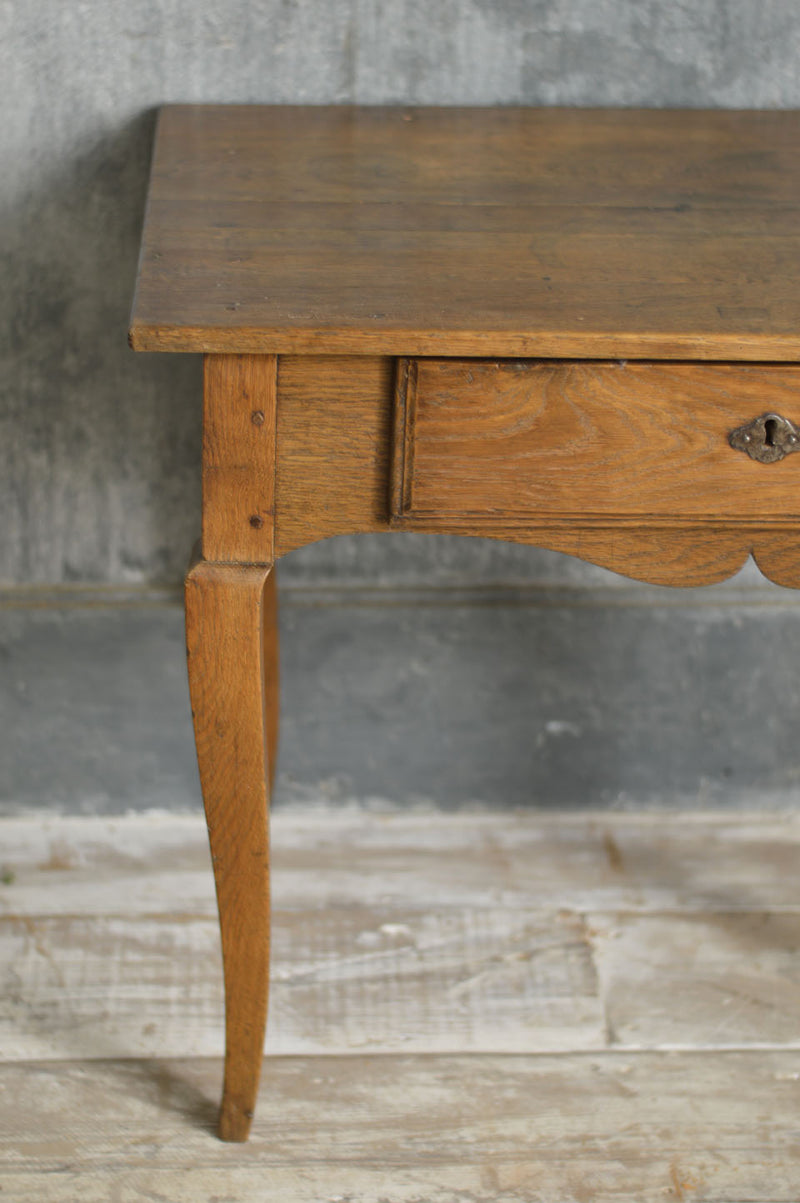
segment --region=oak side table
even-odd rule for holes
[[[135,350],[205,354],[202,543],[186,580],[188,664],[197,749],[219,904],[226,991],[226,1058],[220,1136],[246,1140],[255,1103],[266,1023],[269,933],[268,799],[277,742],[278,676],[274,563],[293,548],[339,533],[406,529],[492,536],[564,551],[646,582],[690,586],[733,575],[751,553],[766,576],[784,585],[800,586],[800,399],[800,113],[788,112],[173,106],[160,112],[130,340]]]

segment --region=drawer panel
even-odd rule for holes
[[[800,425],[800,366],[770,364],[412,359],[399,361],[391,505],[394,522],[430,528],[523,523],[636,521],[683,522],[791,523],[800,515],[800,452],[774,463],[761,463],[729,445],[731,431],[770,411]]]

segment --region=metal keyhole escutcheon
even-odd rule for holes
[[[747,424],[732,431],[729,436],[729,443],[732,448],[743,451],[753,459],[763,463],[774,463],[800,448],[800,429],[787,419],[775,413],[765,413]]]

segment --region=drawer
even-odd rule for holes
[[[771,412],[800,425],[800,366],[775,364],[407,359],[398,362],[391,504],[393,524],[427,529],[578,522],[584,525],[651,521],[654,525],[682,523],[790,524],[800,516],[800,453],[765,464],[730,445],[731,432]],[[767,443],[782,433],[772,422],[766,432]],[[763,427],[752,435],[754,445],[764,438]]]

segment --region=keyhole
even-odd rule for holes
[[[772,447],[776,446],[775,437],[778,431],[778,421],[774,418],[767,418],[764,423],[765,440],[764,440],[765,446]]]

